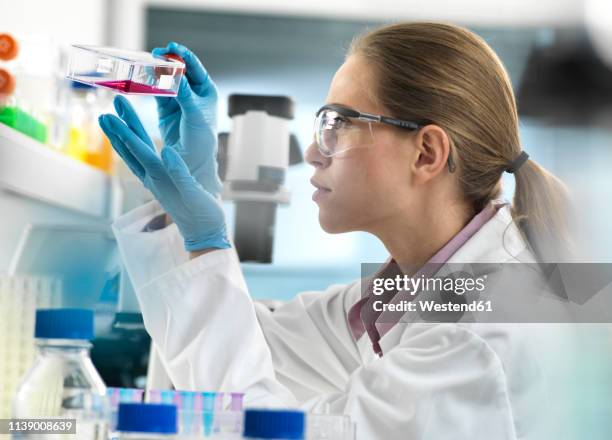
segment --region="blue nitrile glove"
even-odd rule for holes
[[[172,147],[164,147],[159,157],[153,143],[143,127],[133,108],[125,97],[118,95],[115,99],[115,107],[123,120],[113,115],[108,114],[100,116],[99,121],[101,127],[109,139],[113,147],[132,171],[152,193],[177,225],[184,239],[186,250],[193,251],[214,248],[230,248],[227,238],[224,214],[219,198],[208,191],[191,175],[187,166],[177,151]]]
[[[185,47],[177,43],[171,42],[164,48],[156,48],[151,52],[155,55],[162,55],[172,53],[180,56],[186,64],[186,72],[181,81],[179,90],[176,98],[163,97],[156,97],[159,121],[159,126],[165,146],[172,146],[181,156],[196,180],[201,183],[206,190],[215,195],[221,191],[222,186],[217,173],[218,168],[217,161],[217,91],[216,86],[195,54]]]

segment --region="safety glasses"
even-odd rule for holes
[[[371,146],[374,142],[372,123],[381,123],[412,131],[420,129],[426,124],[398,119],[386,116],[372,114],[363,112],[336,104],[323,105],[315,114],[314,131],[316,143],[321,154],[327,157],[331,157],[350,149]],[[448,163],[450,172],[454,172],[454,165],[449,154]]]

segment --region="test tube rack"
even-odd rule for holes
[[[61,291],[61,281],[51,277],[17,276],[10,276],[0,275],[0,418],[10,418],[12,411],[12,401],[18,385],[22,377],[32,364],[35,356],[34,332],[35,312],[37,308],[50,308],[59,306]]]

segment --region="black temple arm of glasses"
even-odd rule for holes
[[[380,116],[380,122],[406,129],[415,130],[419,129],[422,125],[412,121],[401,120],[384,116]]]

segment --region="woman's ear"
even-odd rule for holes
[[[415,145],[417,153],[415,160],[412,166],[413,177],[413,181],[418,184],[427,182],[446,171],[446,167],[450,150],[450,141],[445,131],[441,127],[431,124],[420,129],[415,139]]]

